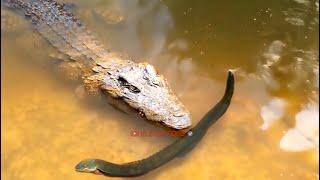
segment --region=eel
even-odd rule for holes
[[[223,97],[198,123],[195,127],[191,129],[180,138],[171,144],[167,146],[158,152],[144,159],[123,164],[117,164],[109,162],[99,159],[86,159],[80,162],[75,166],[75,170],[79,172],[86,172],[100,174],[107,176],[116,177],[133,177],[143,175],[167,163],[176,157],[180,155],[184,155],[194,148],[204,136],[211,125],[215,123],[226,111],[230,105],[233,94],[234,88],[234,77],[233,73],[229,70],[225,93]]]

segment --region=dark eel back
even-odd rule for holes
[[[128,163],[122,164],[116,164],[108,162],[103,160],[97,159],[88,159],[81,162],[76,166],[76,170],[82,172],[87,172],[85,167],[93,167],[96,169],[88,172],[93,172],[98,171],[103,174],[107,176],[128,177],[132,177],[142,175],[147,173],[152,170],[157,168],[173,159],[183,153],[184,154],[194,148],[196,144],[200,141],[207,131],[209,127],[217,121],[226,111],[231,103],[231,99],[233,95],[234,87],[234,77],[233,73],[229,71],[228,75],[227,84],[224,96],[202,119],[198,124],[182,137],[158,152],[144,159]]]
[[[63,4],[58,3],[53,0],[4,0],[4,5],[15,10],[18,10],[24,14],[32,22],[33,26],[39,33],[62,53],[69,56],[71,59],[79,61],[86,60],[90,60],[87,62],[94,62],[107,56],[109,51],[102,46],[86,28],[71,12],[68,7]],[[88,162],[96,168],[96,170],[108,176],[125,176],[129,177],[142,175],[170,161],[180,154],[190,150],[202,139],[209,127],[219,119],[225,112],[229,106],[233,94],[234,84],[234,79],[233,74],[229,72],[226,91],[224,96],[216,106],[209,111],[197,125],[182,137],[163,149],[147,158],[141,160],[123,164],[116,164],[96,159],[91,159],[80,162],[76,167],[77,168],[88,165]]]

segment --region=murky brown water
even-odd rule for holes
[[[192,114],[194,125],[207,110],[219,100],[223,93],[227,69],[236,69],[236,88],[232,104],[222,119],[212,127],[198,146],[185,157],[176,159],[151,173],[135,179],[314,179],[318,179],[319,117],[317,108],[319,104],[318,97],[318,1],[298,0],[274,1],[209,1],[177,0],[173,1],[103,0],[87,1],[76,1],[76,11],[86,24],[104,43],[141,61],[147,61],[157,67],[168,79],[175,91]],[[130,135],[132,130],[157,131],[161,129],[131,115],[120,112],[99,98],[91,97],[80,97],[76,86],[80,84],[66,80],[55,70],[53,59],[47,56],[54,50],[24,23],[18,29],[9,31],[2,29],[1,52],[2,107],[1,162],[1,177],[8,179],[107,179],[108,177],[74,172],[74,166],[82,159],[92,157],[120,163],[144,158],[172,142],[173,137],[134,137]]]

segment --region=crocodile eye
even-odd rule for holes
[[[133,93],[140,93],[140,90],[135,86],[131,84],[125,79],[122,77],[118,77],[118,79],[120,86],[121,86],[128,89]]]

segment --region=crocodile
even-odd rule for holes
[[[175,129],[184,129],[191,126],[191,122],[190,113],[174,93],[166,79],[152,65],[145,62],[141,62],[137,63],[125,56],[112,51],[104,46],[86,27],[74,14],[68,5],[64,3],[60,3],[54,0],[3,0],[3,6],[15,12],[29,20],[33,28],[45,39],[61,53],[65,55],[71,60],[67,62],[80,71],[78,77],[83,83],[88,92],[101,92],[116,99],[123,101],[132,108],[138,111],[145,119],[161,123],[166,126]]]

